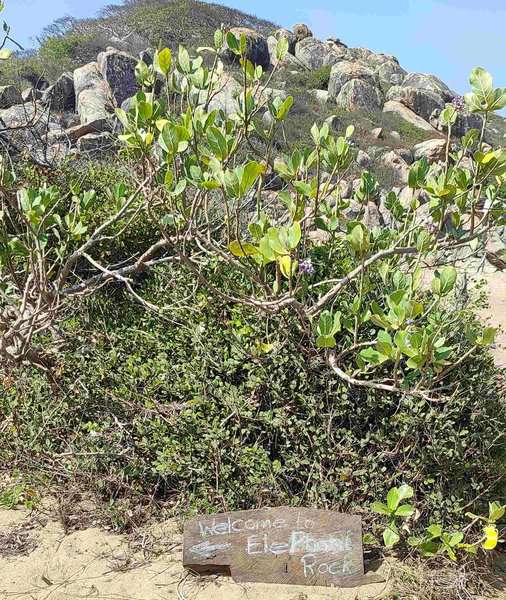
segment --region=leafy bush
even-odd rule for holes
[[[506,152],[485,147],[482,132],[469,132],[458,151],[449,152],[456,108],[448,107],[441,115],[448,132],[448,158],[443,166],[420,160],[410,168],[408,182],[414,196],[409,208],[392,191],[383,205],[391,217],[388,228],[367,227],[361,218],[378,191],[378,181],[365,172],[353,196],[359,213],[350,218],[338,185],[353,167],[352,125],[336,138],[327,121],[313,124],[306,148],[286,148],[285,122],[295,103],[291,96],[271,98],[262,88],[263,70],[246,59],[247,39],[226,33],[227,48],[238,56],[244,74],[232,116],[210,106],[223,87],[221,55],[226,32],[216,31],[209,64],[180,47],[174,60],[168,48],[156,52],[152,66],[139,64],[137,74],[141,88],[128,111],[117,109],[128,172],[104,185],[104,172],[93,190],[86,176],[49,186],[34,173],[30,181],[21,181],[9,163],[3,163],[0,180],[3,196],[0,247],[1,288],[0,353],[17,377],[6,372],[2,410],[8,417],[8,439],[1,449],[13,463],[58,464],[59,475],[88,477],[107,497],[136,490],[188,501],[194,506],[238,507],[277,502],[326,504],[347,510],[378,498],[394,484],[409,481],[433,515],[454,519],[497,481],[497,463],[504,459],[504,414],[486,347],[492,345],[496,331],[477,322],[474,307],[460,291],[456,250],[484,253],[491,230],[506,223]],[[506,103],[506,91],[493,88],[491,76],[479,68],[473,71],[468,106],[486,116]],[[424,285],[422,265],[433,266],[430,285]],[[422,195],[429,198],[424,220],[417,213]],[[275,191],[264,190],[268,178],[278,180]],[[161,96],[153,92],[157,77],[164,83]],[[277,46],[280,61],[287,49],[286,40]],[[472,168],[460,166],[465,156],[474,160]],[[487,212],[481,210],[482,193],[487,197]],[[57,400],[48,413],[47,398]]]
[[[271,320],[266,328],[250,310],[224,305],[202,290],[195,290],[192,279],[175,266],[138,281],[135,289],[152,303],[172,302],[169,320],[147,312],[118,287],[75,307],[75,317],[67,324],[65,360],[54,384],[31,369],[20,378],[4,378],[0,409],[10,425],[0,447],[0,458],[7,465],[63,475],[107,499],[137,494],[182,502],[196,509],[235,508],[279,504],[327,506],[342,510],[357,510],[386,495],[392,484],[411,481],[425,518],[450,522],[465,520],[461,508],[488,489],[499,469],[497,462],[506,445],[504,428],[505,408],[499,403],[491,358],[484,352],[453,377],[456,382],[465,372],[465,383],[451,402],[439,405],[373,391],[351,389],[326,371],[324,360],[311,354],[292,336],[286,341],[287,314]],[[473,318],[471,306],[459,313],[459,319]]]

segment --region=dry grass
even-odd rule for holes
[[[477,598],[489,599],[496,598],[497,593],[506,590],[506,582],[496,573],[496,563],[470,562],[463,564],[456,564],[449,561],[437,560],[439,561],[418,560],[396,565],[393,572],[394,582],[392,600],[477,600]]]

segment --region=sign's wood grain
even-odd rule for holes
[[[364,575],[361,519],[357,516],[316,509],[282,507],[245,511],[240,511],[199,517],[186,522],[184,532],[184,567],[200,573],[228,573],[238,582],[256,582],[324,586],[354,587],[372,581]]]

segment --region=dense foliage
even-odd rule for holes
[[[117,110],[125,163],[87,173],[71,166],[57,175],[17,169],[4,159],[1,172],[0,303],[0,352],[5,363],[0,408],[5,415],[0,451],[11,464],[38,469],[64,479],[82,478],[108,498],[135,492],[207,508],[284,503],[322,505],[355,510],[384,495],[391,486],[407,481],[416,489],[420,510],[444,521],[458,522],[466,507],[497,486],[504,465],[505,409],[488,350],[496,332],[477,321],[476,306],[455,266],[463,257],[483,253],[492,230],[505,224],[506,153],[483,144],[484,129],[490,114],[506,105],[506,90],[494,88],[490,75],[482,69],[473,70],[467,107],[484,115],[483,131],[469,131],[455,152],[450,144],[458,110],[450,104],[440,115],[448,135],[445,163],[415,162],[409,173],[410,202],[404,205],[393,191],[385,198],[389,227],[367,226],[365,216],[378,199],[378,181],[365,170],[351,200],[342,196],[339,185],[356,167],[352,125],[336,135],[327,119],[314,124],[304,148],[291,148],[284,126],[295,99],[274,95],[265,84],[265,73],[246,58],[247,40],[217,30],[208,62],[180,47],[174,60],[168,47],[156,53],[153,65],[138,63],[137,74],[141,89],[127,110]],[[222,85],[224,49],[235,54],[242,68],[232,115],[212,107]],[[277,58],[282,61],[289,43],[280,38]]]

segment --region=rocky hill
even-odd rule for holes
[[[19,56],[8,73],[4,70],[0,98],[1,139],[11,152],[29,152],[38,163],[52,164],[70,154],[102,153],[114,147],[115,108],[124,106],[139,88],[135,69],[140,58],[148,65],[152,59],[154,45],[176,46],[182,42],[192,49],[210,43],[213,32],[223,24],[234,32],[247,34],[249,59],[267,70],[275,69],[269,93],[282,97],[294,95],[295,107],[286,127],[287,138],[294,143],[303,142],[314,120],[329,119],[338,131],[353,122],[357,128],[358,168],[372,170],[384,186],[405,185],[410,162],[423,156],[432,161],[441,159],[446,151],[438,116],[447,103],[453,103],[461,109],[453,132],[458,138],[470,129],[481,127],[481,118],[466,111],[459,96],[435,75],[407,72],[396,57],[362,48],[350,48],[338,39],[318,40],[305,24],[296,24],[291,31],[278,28],[273,24],[225,7],[191,0],[126,0],[123,6],[106,7],[99,18],[83,20],[62,19],[44,32],[38,52]],[[229,113],[235,110],[239,84],[234,78],[237,68],[226,50],[222,57],[226,65],[222,89],[214,101],[214,107]],[[497,118],[487,127],[486,140],[499,146],[505,141],[505,119]],[[289,53],[281,64],[276,64],[275,46],[280,37],[288,39]],[[31,85],[22,89],[22,80],[29,80]]]

